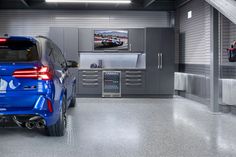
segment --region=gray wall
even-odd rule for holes
[[[179,63],[184,64],[210,64],[210,5],[208,4],[203,0],[193,0],[190,2],[178,9],[179,19],[179,28],[180,34],[179,38],[180,42],[180,54]],[[190,19],[187,18],[188,11],[192,10],[192,18]]]
[[[178,37],[176,40],[177,45],[176,58],[179,59],[175,61],[178,65],[178,71],[184,73],[188,75],[187,79],[186,90],[179,92],[180,95],[208,104],[209,104],[209,88],[210,86],[209,81],[210,49],[210,9],[211,9],[210,5],[203,0],[194,0],[188,1],[186,0],[187,3],[179,7],[178,7],[176,15],[176,32],[179,32]],[[188,12],[192,10],[192,18],[188,19]],[[176,2],[180,4],[180,0]]]
[[[170,14],[167,12],[152,12],[130,11],[70,11],[66,11],[32,10],[28,11],[22,10],[2,10],[0,13],[0,35],[7,33],[10,35],[44,35],[48,37],[49,27],[60,27],[93,28],[133,28],[156,27],[170,27]]]
[[[176,28],[179,32],[179,38],[176,40],[179,44],[179,51],[176,51],[176,55],[179,57],[178,64],[179,62],[179,67],[178,71],[184,73],[184,75],[187,75],[186,80],[186,89],[182,91],[178,90],[178,94],[201,102],[209,105],[210,87],[210,82],[209,78],[210,70],[210,29],[211,14],[210,12],[211,6],[203,0],[193,0],[178,8],[177,13],[177,20],[176,22],[177,26]],[[221,77],[220,84],[220,103],[225,104],[223,100],[224,99],[223,95],[229,95],[235,92],[226,89],[224,92],[223,88],[226,83],[221,83],[230,79],[236,79],[236,62],[232,63],[228,62],[228,56],[226,50],[236,38],[236,25],[222,15],[221,15],[219,19],[219,42],[220,72]],[[192,19],[187,19],[187,12],[192,10],[193,14]],[[235,96],[231,97],[235,99]]]
[[[228,19],[222,15],[221,16],[221,24],[220,22],[221,28],[221,39],[222,37],[221,44],[220,58],[221,64],[221,78],[232,78],[236,79],[236,62],[229,62],[228,60],[228,56],[226,52],[226,49],[230,47],[230,46],[236,39],[236,24],[233,23]]]
[[[232,22],[222,15],[221,14],[222,23],[221,21],[222,39],[222,51],[221,49],[222,60],[221,64],[223,65],[236,66],[236,62],[228,62],[228,57],[226,51],[226,49],[230,47],[230,46],[233,42],[234,41],[236,40],[236,24],[232,23]]]

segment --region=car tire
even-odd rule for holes
[[[76,103],[76,87],[74,84],[72,92],[72,99],[70,103],[69,107],[75,107]]]
[[[55,124],[46,128],[46,130],[49,136],[64,136],[66,128],[67,123],[66,119],[67,121],[66,112],[66,100],[64,96],[63,100],[62,109],[61,107],[59,118]]]

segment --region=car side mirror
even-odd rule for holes
[[[76,61],[68,60],[67,63],[67,67],[70,68],[74,68],[78,67],[78,63]]]

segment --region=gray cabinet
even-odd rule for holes
[[[129,51],[136,52],[143,52],[144,50],[144,34],[145,30],[142,28],[131,28],[133,29],[129,29]]]
[[[121,81],[122,86],[121,90],[122,96],[128,95],[132,95],[145,94],[145,71],[141,70],[125,70],[127,71],[122,71],[122,77]]]
[[[64,28],[60,27],[50,27],[49,34],[49,38],[59,47],[63,54],[64,52]]]
[[[60,48],[66,59],[71,60],[79,61],[78,60],[78,29],[76,28],[72,28],[54,27],[50,27],[49,36],[50,39]]]
[[[49,33],[49,37],[61,50],[63,54],[67,60],[73,60],[79,62],[78,49],[78,28],[73,28],[55,27],[51,27]],[[74,68],[70,68],[69,71],[72,75],[76,77],[77,87],[78,85],[78,69]],[[77,94],[78,92],[78,86],[77,88]]]
[[[174,29],[170,28],[147,28],[146,31],[146,76],[147,80],[146,82],[147,94],[160,95],[173,95],[174,89],[174,59],[175,47],[174,42],[175,44],[174,37]]]
[[[78,93],[80,95],[97,95],[102,96],[102,71],[94,70],[79,70],[79,76]]]
[[[79,28],[79,51],[82,52],[92,52],[93,50],[93,46],[94,48],[93,43],[94,39],[93,38],[94,34],[94,30],[90,28]]]
[[[67,60],[73,60],[78,61],[78,29],[76,28],[64,28],[64,53]]]

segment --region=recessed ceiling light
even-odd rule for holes
[[[124,3],[128,4],[131,3],[131,0],[45,0],[46,2],[51,3]]]

